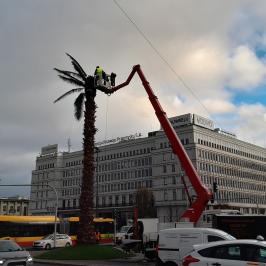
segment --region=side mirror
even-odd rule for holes
[[[264,237],[260,235],[259,234],[256,238],[256,240],[260,241],[264,241]]]

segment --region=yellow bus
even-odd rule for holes
[[[27,247],[32,246],[33,242],[42,238],[47,235],[54,233],[55,216],[12,216],[0,215],[0,239],[9,239],[13,240],[23,247]],[[94,222],[95,232],[97,232],[96,237],[99,243],[109,243],[113,242],[114,234],[114,220],[111,218],[94,218]],[[77,239],[77,233],[79,222],[79,217],[70,217],[61,219],[57,218],[56,222],[57,232],[61,233],[65,233],[71,236],[74,245]]]
[[[94,221],[94,228],[96,233],[96,239],[97,239],[99,243],[112,243],[114,240],[114,219],[110,218],[94,218],[93,223]],[[79,217],[69,217],[64,219],[64,233],[65,233],[71,236],[72,241],[75,243],[77,238],[77,234],[79,223]]]
[[[17,242],[21,246],[25,247],[28,246],[32,246],[33,241],[39,240],[44,236],[50,234],[54,232],[55,216],[14,216],[0,215],[0,239],[11,239]],[[57,231],[59,228],[59,220],[57,217]]]

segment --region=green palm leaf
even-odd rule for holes
[[[85,89],[83,88],[75,88],[77,89],[73,89],[65,93],[55,100],[54,103],[58,102],[58,101],[67,96],[76,92],[79,92]]]
[[[69,56],[70,57],[72,61],[71,62],[77,72],[79,73],[83,80],[85,80],[87,76],[87,74],[86,73],[80,65],[75,58],[73,58],[70,54],[66,53],[68,57]]]
[[[80,119],[82,116],[84,104],[85,97],[85,93],[80,93],[78,97],[76,99],[74,103],[75,112],[75,116],[77,120],[81,120]]]
[[[85,86],[84,82],[81,81],[73,77],[66,77],[60,74],[61,75],[58,75],[61,79],[71,84],[77,85],[80,86]]]
[[[83,79],[80,75],[79,73],[74,72],[70,71],[62,70],[55,68],[53,69],[55,70],[59,73],[72,78]],[[84,80],[85,82],[85,79]]]

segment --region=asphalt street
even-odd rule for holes
[[[94,262],[83,264],[78,265],[81,266],[121,266],[125,265],[132,266],[154,266],[155,264],[155,262],[141,262],[137,263],[127,262],[110,262],[100,261],[98,262]],[[57,266],[55,265],[60,266],[58,265],[62,266],[62,264],[56,264],[38,263],[34,263],[34,266],[50,266],[52,265]]]

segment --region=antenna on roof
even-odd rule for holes
[[[69,154],[70,152],[72,144],[71,146],[71,140],[72,139],[68,138],[67,142],[68,150]]]

